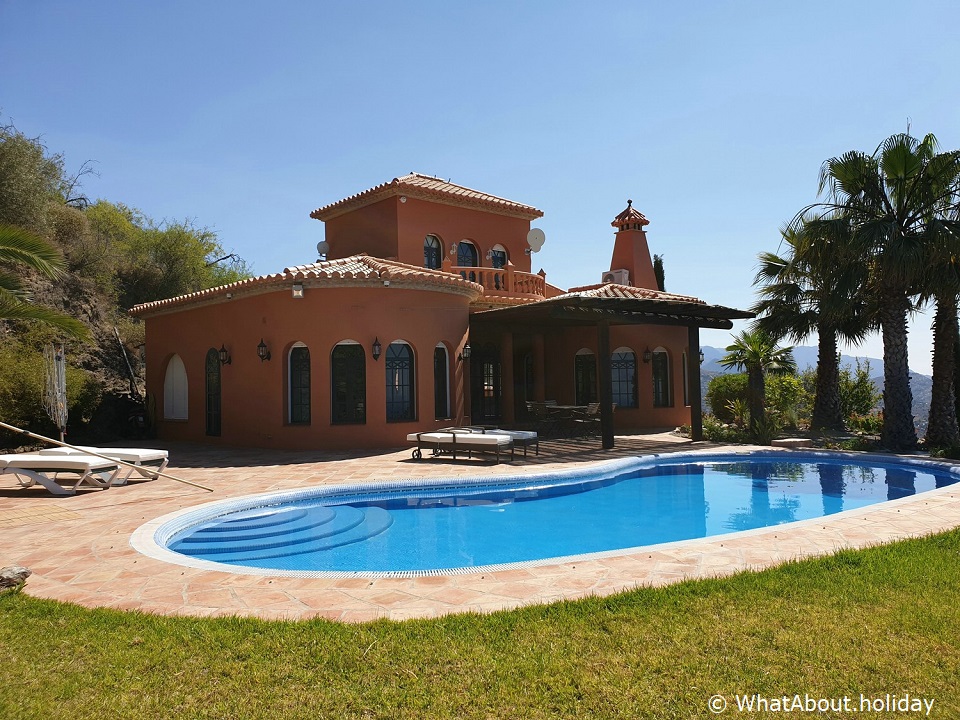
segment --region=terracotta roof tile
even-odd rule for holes
[[[705,304],[705,302],[695,297],[676,294],[612,283],[604,283],[595,285],[572,288],[566,293],[557,297],[615,298],[660,300],[672,302],[683,302]]]
[[[388,197],[403,195],[456,206],[474,208],[532,220],[544,216],[537,208],[418,173],[411,173],[314,210],[309,216],[324,221]]]
[[[628,200],[628,207],[623,211],[612,221],[611,225],[618,228],[624,225],[631,224],[638,224],[642,227],[650,224],[644,215],[632,207],[632,200]]]
[[[182,306],[226,301],[228,293],[233,296],[257,293],[288,286],[297,281],[305,282],[310,287],[334,287],[346,285],[380,285],[386,281],[404,288],[438,291],[467,296],[473,301],[484,293],[482,286],[464,279],[459,275],[377,258],[362,254],[340,259],[289,267],[279,273],[250,278],[233,283],[172,298],[141,304],[131,308],[130,313],[136,315],[151,315]]]

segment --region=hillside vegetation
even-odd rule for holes
[[[0,320],[0,420],[46,435],[56,430],[43,409],[44,371],[42,348],[53,342],[64,342],[68,364],[67,387],[70,415],[68,430],[70,437],[99,439],[150,432],[130,419],[145,409],[148,425],[150,404],[143,394],[143,371],[140,348],[144,341],[142,325],[125,312],[133,305],[212,287],[247,277],[251,273],[242,259],[225,249],[215,233],[191,220],[156,221],[140,210],[109,199],[89,200],[83,193],[82,181],[92,173],[87,162],[74,174],[68,174],[63,156],[49,151],[38,138],[29,138],[10,124],[0,128],[0,224],[23,228],[45,239],[62,253],[67,273],[53,282],[23,267],[7,268],[20,274],[35,303],[61,311],[82,321],[90,330],[92,340],[86,343],[69,339],[58,331],[34,321]],[[20,445],[20,439],[10,434],[0,434],[0,446]]]

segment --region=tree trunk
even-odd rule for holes
[[[954,447],[960,443],[955,402],[954,381],[955,360],[954,343],[958,331],[957,304],[957,297],[950,294],[936,297],[936,310],[933,326],[933,337],[934,341],[932,393],[926,440],[928,447]]]
[[[905,293],[887,289],[881,302],[880,314],[884,353],[883,425],[881,435],[881,443],[885,448],[895,451],[913,449],[918,441],[912,413],[912,395],[909,376],[907,338],[907,316],[909,301]]]
[[[747,368],[748,374],[748,401],[750,416],[750,427],[755,429],[758,423],[762,423],[764,419],[765,401],[765,383],[763,371],[762,367],[756,367],[750,366]]]
[[[819,327],[818,359],[814,405],[812,415],[811,430],[844,430],[844,420],[841,409],[839,386],[839,361],[837,351],[836,333],[831,329]]]

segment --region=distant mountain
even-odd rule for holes
[[[798,369],[803,370],[808,367],[815,368],[818,360],[818,348],[810,346],[794,346],[793,353]],[[730,372],[718,364],[719,359],[727,354],[726,349],[703,346],[705,360],[701,367],[702,371],[708,371],[714,373]],[[883,363],[882,359],[866,357],[859,357],[841,354],[841,364],[854,368],[858,359],[863,365],[866,360],[870,365],[870,374],[874,377],[883,377]]]
[[[921,437],[925,434],[930,404],[932,388],[932,377],[912,372],[910,378],[913,397],[913,408],[914,422]],[[701,367],[701,381],[704,412],[709,410],[705,402],[706,392],[710,380],[717,375],[733,371],[720,365],[718,360],[727,354],[726,349],[703,346],[704,361]],[[871,378],[878,392],[882,393],[883,385],[883,361],[877,358],[859,357],[841,354],[841,365],[855,368],[858,358],[862,366],[868,360]],[[802,370],[808,367],[815,368],[817,363],[818,348],[809,346],[794,346],[793,352],[798,368]]]

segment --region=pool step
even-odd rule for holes
[[[301,516],[294,518],[286,512],[276,512],[277,533],[261,525],[245,536],[246,528],[234,533],[230,521],[204,528],[204,532],[195,534],[171,544],[170,549],[197,558],[237,564],[250,564],[257,560],[307,554],[367,539],[385,531],[394,522],[389,512],[379,507],[356,508],[351,506],[311,507]]]
[[[180,540],[185,544],[237,543],[246,544],[254,540],[282,535],[295,530],[300,531],[330,523],[336,519],[337,515],[336,511],[327,507],[318,507],[312,509],[298,508],[287,510],[278,510],[269,515],[262,515],[255,519],[226,520],[197,529],[193,534]]]

